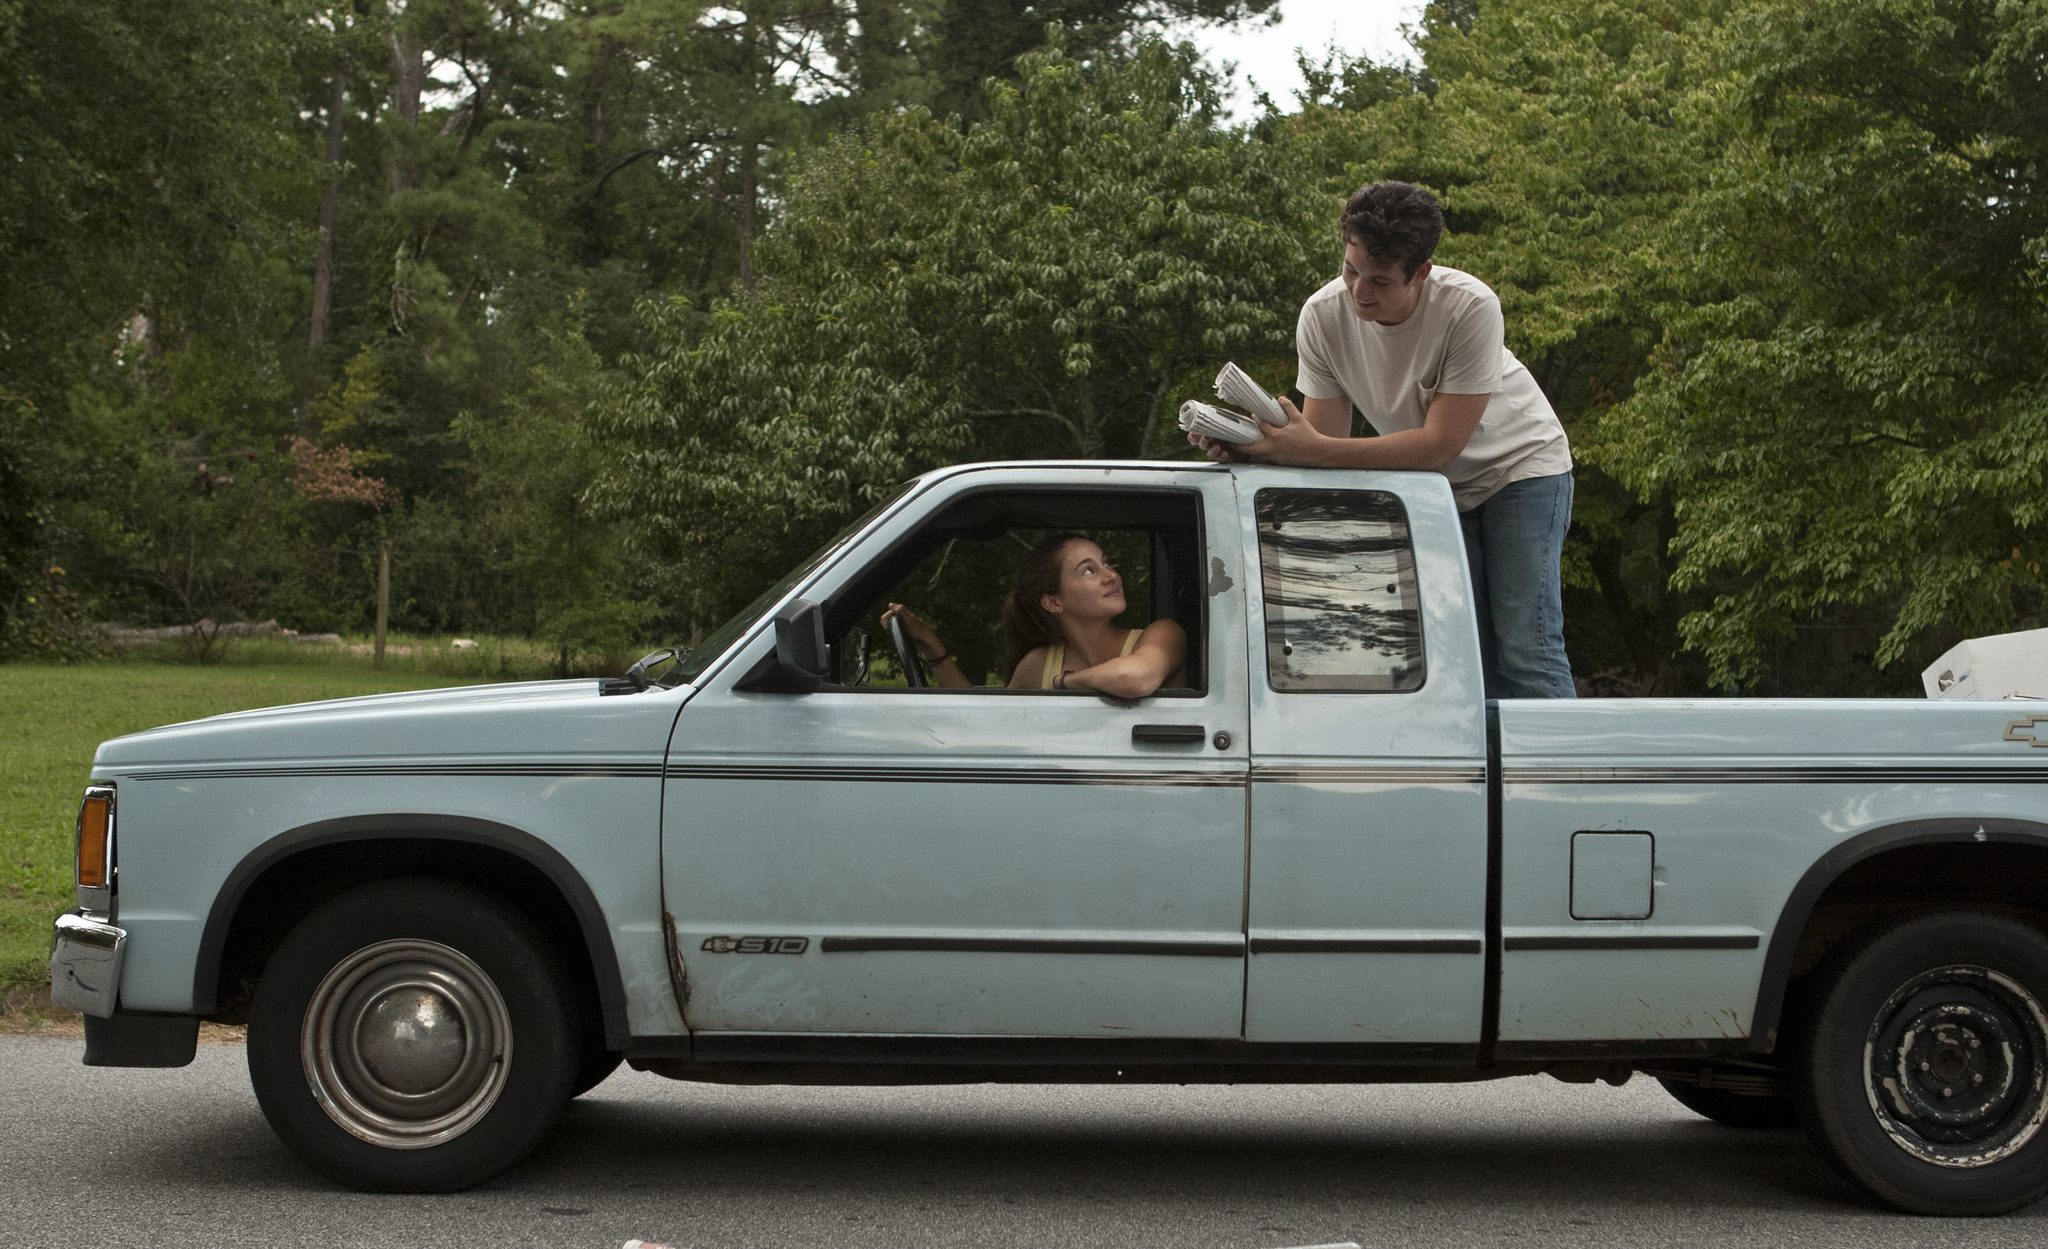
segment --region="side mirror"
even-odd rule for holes
[[[809,692],[825,681],[829,674],[829,657],[824,632],[823,610],[819,604],[805,599],[797,599],[784,606],[774,617],[776,640],[776,665],[781,682],[793,692]]]

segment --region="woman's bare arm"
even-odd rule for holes
[[[881,617],[881,626],[886,633],[891,617],[902,620],[913,644],[929,662],[935,654],[939,660],[930,664],[932,678],[939,686],[949,688],[972,688],[973,684],[945,646],[931,629],[925,625],[913,610],[899,603],[890,603]]]
[[[1183,667],[1186,653],[1186,634],[1178,623],[1169,619],[1156,620],[1147,627],[1133,653],[1083,670],[1068,673],[1060,683],[1060,688],[1093,690],[1119,698],[1144,698],[1156,692],[1169,676]]]

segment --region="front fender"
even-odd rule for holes
[[[619,960],[603,910],[586,881],[565,856],[538,837],[509,825],[471,817],[429,814],[380,814],[324,820],[286,831],[264,842],[233,867],[215,898],[204,925],[194,972],[193,999],[195,1012],[203,1016],[218,1010],[221,962],[234,921],[250,891],[266,873],[296,855],[318,848],[353,842],[384,841],[442,841],[485,847],[509,854],[537,870],[553,886],[576,919],[593,972],[608,1049],[623,1050],[631,1033]]]

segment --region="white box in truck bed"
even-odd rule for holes
[[[1922,672],[1926,697],[1946,699],[2048,699],[2048,628],[1968,639],[1953,647]]]

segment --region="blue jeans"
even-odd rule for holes
[[[1560,564],[1562,547],[1572,508],[1574,481],[1570,472],[1512,482],[1477,507],[1460,515],[1475,600],[1486,698],[1574,698],[1575,688],[1564,644]]]

